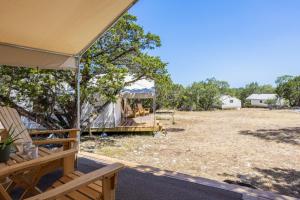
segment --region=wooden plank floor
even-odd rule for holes
[[[129,118],[122,122],[119,126],[112,128],[94,128],[96,127],[90,128],[90,132],[136,132],[134,133],[141,132],[153,132],[160,131],[163,129],[161,123],[160,125],[158,121],[157,120],[155,126],[154,123],[153,115],[148,115],[146,116],[142,116],[134,118]]]

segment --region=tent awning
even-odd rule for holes
[[[41,0],[28,0],[24,1],[16,0],[0,0],[0,65],[4,65],[58,69],[75,68],[75,57],[85,52],[93,43],[103,33],[125,12],[134,4],[136,0]]]
[[[154,98],[155,96],[155,82],[152,80],[145,79],[141,79],[141,80],[136,81],[129,85],[123,88],[120,95],[124,98],[133,99],[139,99]],[[134,77],[130,76],[126,76],[128,77],[125,77],[125,81],[132,81]]]

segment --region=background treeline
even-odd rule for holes
[[[241,100],[243,108],[249,106],[249,102],[245,100],[248,96],[254,93],[258,93],[259,94],[264,93],[268,94],[272,93],[276,93],[278,97],[286,99],[289,106],[300,106],[300,76],[290,76],[286,75],[277,78],[275,87],[269,84],[265,85],[260,85],[256,82],[252,82],[244,87],[237,88],[233,88],[225,81],[216,80],[215,78],[206,79],[205,81],[195,82],[189,86],[185,87],[180,84],[176,84],[171,81],[171,79],[162,83],[158,83],[157,86],[158,97],[157,98],[157,106],[160,108],[169,108],[181,110],[195,110],[199,111],[204,110],[210,110],[220,103],[219,100],[220,95],[230,95],[235,97]]]

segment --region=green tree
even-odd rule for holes
[[[219,103],[220,91],[220,86],[216,80],[214,79],[207,79],[206,81],[196,82],[191,85],[192,86],[188,88],[189,97],[195,105],[196,106],[196,110],[211,110],[215,105]]]
[[[283,75],[285,76],[281,76],[277,78],[275,82],[277,86],[275,92],[276,90],[276,92],[279,97],[283,97],[285,94],[286,86],[287,82],[291,80],[292,78],[293,80],[293,76],[287,75]]]
[[[157,94],[157,104],[158,108],[164,108],[175,109],[179,109],[182,105],[183,100],[184,102],[184,95],[185,89],[182,85],[173,83],[170,77],[167,77],[169,78],[159,80],[156,84]]]
[[[166,64],[158,57],[151,56],[145,52],[161,46],[161,42],[159,36],[151,33],[146,33],[141,26],[136,23],[137,19],[135,16],[126,13],[114,26],[99,39],[95,43],[82,57],[80,62],[82,67],[82,76],[80,84],[81,92],[81,103],[89,102],[93,104],[95,100],[94,94],[101,94],[106,101],[103,105],[111,101],[114,101],[116,96],[124,86],[143,78],[150,78],[156,80],[162,79],[167,75]],[[74,127],[76,123],[76,86],[75,73],[71,71],[64,71],[42,70],[26,68],[13,68],[6,66],[0,66],[1,81],[0,90],[0,104],[10,106],[15,108],[23,115],[34,121],[36,121],[47,128],[65,128]],[[125,82],[125,78],[126,74],[132,74],[135,79],[129,82]]]
[[[296,77],[288,76],[281,76],[283,77],[279,77],[276,82],[277,84],[276,92],[279,97],[285,98],[289,102],[290,106],[300,106],[300,76],[294,76]]]

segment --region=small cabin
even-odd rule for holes
[[[265,108],[269,107],[268,101],[273,100],[274,100],[276,105],[279,106],[285,105],[284,104],[284,100],[280,98],[275,94],[252,94],[245,99],[249,101],[250,101],[251,106],[256,107],[260,107]]]
[[[220,98],[220,108],[223,109],[233,109],[240,110],[241,108],[241,100],[238,99],[238,98],[230,96],[231,95],[221,95]]]

